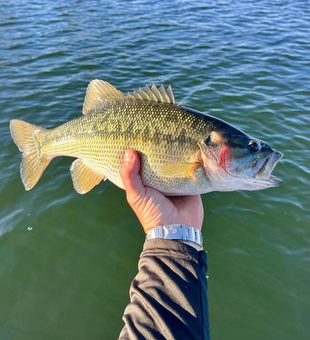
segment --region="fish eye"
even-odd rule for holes
[[[261,148],[259,143],[258,142],[254,140],[250,140],[249,144],[248,142],[248,147],[251,152],[256,153],[259,151],[260,151]]]

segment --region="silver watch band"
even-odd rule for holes
[[[203,245],[203,240],[201,231],[194,227],[180,224],[174,224],[172,225],[167,225],[157,226],[150,230],[146,234],[146,240],[157,239],[182,240],[193,242],[201,246]]]

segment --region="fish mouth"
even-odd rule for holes
[[[282,152],[274,151],[272,154],[262,158],[257,161],[254,166],[254,175],[256,179],[264,181],[268,181],[275,186],[279,185],[282,181],[271,174],[275,167],[279,161],[283,156]]]

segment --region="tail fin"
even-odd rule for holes
[[[42,153],[41,149],[42,137],[47,131],[46,129],[36,126],[20,120],[10,120],[10,129],[12,138],[19,149],[22,153],[22,161],[20,166],[20,170],[21,178],[25,188],[27,191],[33,188],[37,183],[51,160],[51,158],[47,157]]]

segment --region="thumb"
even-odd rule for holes
[[[143,184],[139,173],[140,167],[140,160],[138,155],[135,150],[127,150],[125,153],[124,159],[120,175],[127,195],[127,199],[130,205],[134,204],[136,202],[140,199],[145,195],[145,189]]]

